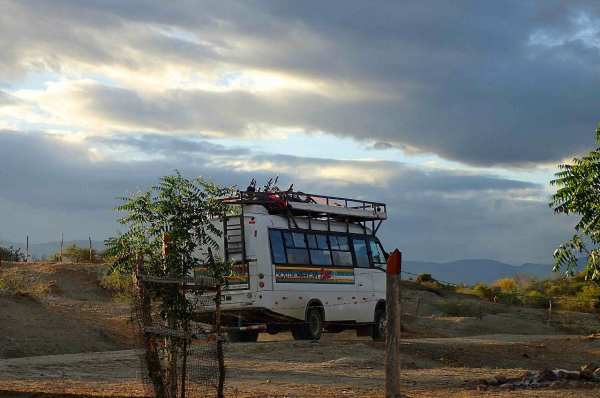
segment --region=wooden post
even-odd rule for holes
[[[89,236],[89,259],[91,264],[93,261],[93,254],[92,243],[91,236]]]
[[[65,233],[61,232],[61,236],[60,251],[60,257],[59,259],[61,264],[63,261],[63,252],[64,238],[64,234]]]
[[[216,345],[218,364],[218,379],[217,398],[224,398],[224,392],[225,368],[224,362],[223,341],[221,330],[221,286],[220,282],[216,285],[215,302],[215,323],[216,341]]]
[[[29,262],[29,237],[27,234],[26,241],[26,255],[25,262]]]
[[[401,288],[400,284],[401,276],[401,266],[402,256],[400,251],[397,248],[389,257],[387,261],[386,280],[386,318],[387,322],[386,329],[386,373],[385,384],[386,398],[397,398],[402,397],[400,390],[400,348],[401,326]]]
[[[548,322],[549,326],[551,324],[552,316],[552,298],[549,298],[548,316]]]

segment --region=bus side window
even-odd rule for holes
[[[348,242],[348,238],[346,236],[336,235],[330,235],[329,238],[331,246],[332,254],[333,261],[334,265],[347,266],[352,266],[353,264],[352,256]]]
[[[363,239],[352,239],[356,262],[356,266],[362,268],[369,268],[370,264],[366,241]]]
[[[281,264],[286,263],[286,256],[281,231],[275,230],[270,230],[270,237],[272,256],[273,263]]]
[[[284,239],[287,256],[287,262],[290,264],[295,264],[304,265],[309,264],[308,250],[306,246],[306,242],[304,233],[296,232],[283,232]]]
[[[326,235],[319,234],[315,234],[307,233],[307,237],[308,245],[310,251],[311,263],[313,265],[331,265],[331,251],[330,253],[327,237]]]

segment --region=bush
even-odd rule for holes
[[[8,247],[10,248],[0,247],[0,259],[3,261],[7,261],[16,262],[25,261],[25,256],[22,252],[20,248],[13,248],[12,246]]]
[[[71,244],[66,247],[63,251],[63,261],[67,260],[75,263],[96,262],[101,260],[101,256],[99,256],[96,250],[92,248],[91,257],[90,259],[90,252],[89,248],[79,247],[75,244]],[[52,261],[60,261],[60,253],[56,253],[51,257]]]
[[[100,286],[105,289],[111,292],[113,296],[117,301],[124,302],[131,302],[133,295],[131,274],[122,273],[117,270],[115,270],[103,276],[100,280]]]
[[[548,305],[548,297],[541,292],[536,290],[531,290],[524,295],[522,299],[522,303],[527,306],[539,308],[546,308]]]

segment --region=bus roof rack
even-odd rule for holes
[[[272,214],[278,214],[296,216],[305,216],[313,218],[323,218],[334,219],[346,222],[382,221],[387,219],[387,213],[386,204],[364,200],[292,191],[238,191],[235,196],[222,199],[227,203],[241,205],[262,205]]]

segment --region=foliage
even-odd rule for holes
[[[431,274],[427,273],[422,273],[417,276],[415,281],[418,283],[427,282],[433,282],[434,280],[434,279]]]
[[[77,263],[95,262],[99,261],[101,257],[94,248],[92,249],[90,257],[90,252],[89,248],[80,247],[73,243],[74,244],[69,245],[63,249],[63,261],[65,260]],[[51,258],[52,261],[61,261],[60,252],[56,252]]]
[[[550,184],[557,186],[557,191],[553,196],[550,204],[554,209],[555,213],[568,214],[575,214],[579,216],[579,220],[575,226],[575,235],[568,241],[559,246],[554,252],[555,266],[555,271],[563,270],[569,274],[573,274],[579,258],[586,259],[586,279],[600,281],[600,211],[600,147],[597,147],[581,157],[574,158],[571,163],[559,165],[559,170]],[[600,145],[600,124],[595,133],[596,143]]]
[[[512,293],[517,291],[517,285],[516,281],[512,278],[501,278],[503,279],[496,280],[492,285],[492,287],[498,288],[501,292],[508,293]]]
[[[187,278],[200,261],[193,253],[200,247],[208,249],[208,262],[202,265],[207,267],[209,275],[225,283],[229,270],[229,264],[225,264],[217,255],[221,233],[215,222],[226,213],[227,205],[219,199],[232,193],[233,189],[229,187],[222,187],[201,178],[189,180],[176,171],[175,175],[162,177],[157,185],[145,192],[140,192],[128,197],[120,198],[125,202],[116,209],[124,214],[118,221],[128,228],[125,233],[106,240],[107,249],[105,254],[109,261],[112,271],[124,274],[130,274],[134,268],[137,256],[143,255],[143,272],[150,275],[173,278]],[[163,313],[177,313],[177,319],[187,319],[191,311],[190,303],[179,295],[158,293],[162,300]],[[167,249],[163,250],[163,240],[168,239]]]
[[[102,276],[100,280],[100,286],[105,289],[111,292],[116,300],[120,302],[130,302],[133,296],[132,287],[132,280],[131,276],[118,270],[114,270]]]
[[[21,250],[20,248],[15,248],[11,246],[7,248],[3,247],[0,247],[0,259],[3,261],[7,261],[16,262],[25,261],[25,255]]]

